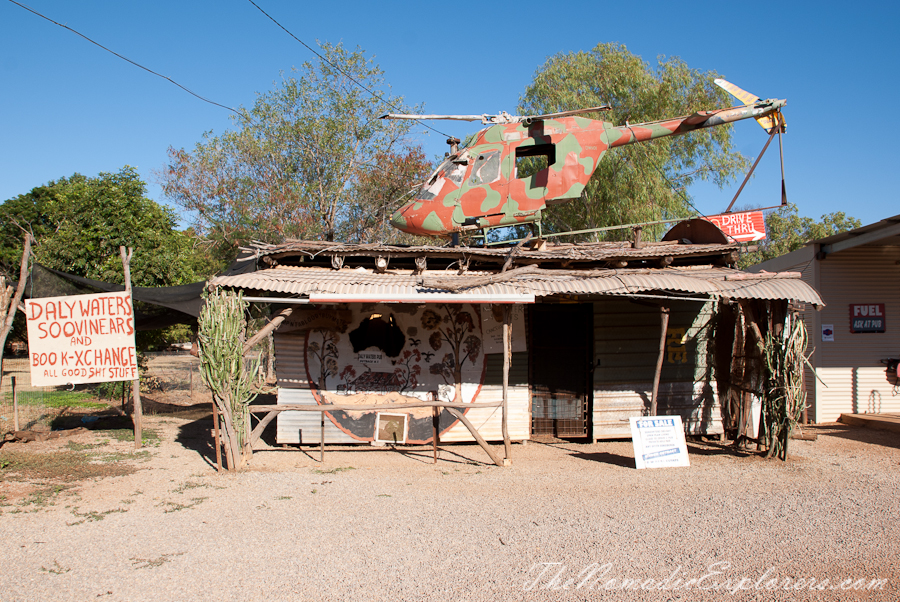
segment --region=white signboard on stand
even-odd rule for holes
[[[26,318],[32,386],[48,386],[130,380],[138,379],[133,310],[129,293],[119,292],[30,299],[26,301]]]
[[[683,425],[681,417],[675,416],[631,417],[630,421],[636,465],[636,469],[686,466],[690,466],[687,450]]]

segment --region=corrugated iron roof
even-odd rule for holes
[[[429,295],[446,295],[448,290],[458,291],[457,295],[503,295],[532,294],[539,297],[561,294],[586,294],[625,295],[658,291],[707,296],[714,298],[757,299],[784,299],[819,305],[825,305],[814,289],[799,279],[799,274],[750,274],[727,268],[674,268],[631,270],[594,270],[584,277],[571,270],[540,269],[518,275],[511,275],[503,281],[484,283],[486,277],[505,278],[497,272],[468,272],[462,275],[444,271],[426,271],[420,274],[407,270],[390,270],[384,274],[362,268],[336,270],[317,267],[280,266],[243,275],[218,277],[210,281],[213,285],[277,293],[287,296],[308,296],[312,294],[329,294],[364,295],[374,298],[388,298],[392,296],[416,296],[427,302]]]

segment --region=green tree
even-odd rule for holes
[[[820,221],[816,221],[811,218],[799,216],[797,206],[791,203],[769,214],[765,217],[767,237],[757,244],[758,251],[740,256],[739,267],[743,268],[787,254],[803,246],[811,241],[861,227],[861,221],[842,212],[838,212],[822,215]]]
[[[131,268],[134,286],[156,287],[183,284],[204,278],[209,266],[202,253],[195,252],[193,237],[176,230],[177,220],[174,210],[159,205],[145,196],[145,185],[133,167],[127,166],[116,173],[102,173],[95,177],[87,177],[80,174],[50,182],[0,205],[0,255],[5,273],[17,270],[23,230],[31,232],[35,240],[33,251],[35,260],[46,267],[93,279],[122,283],[124,277],[119,251],[121,245],[135,248]]]
[[[435,240],[407,234],[393,228],[389,222],[390,216],[397,208],[401,199],[407,200],[433,170],[433,163],[428,160],[420,147],[414,147],[398,153],[380,153],[375,156],[375,167],[361,172],[355,180],[349,195],[346,224],[342,231],[342,238],[349,242],[365,242],[386,241],[413,244],[433,244]]]
[[[615,149],[604,156],[581,198],[549,209],[543,222],[552,229],[559,231],[591,228],[688,216],[695,213],[687,201],[689,185],[699,180],[712,181],[721,187],[748,168],[748,160],[732,147],[731,126],[727,125]],[[689,68],[681,59],[660,57],[655,69],[618,43],[601,43],[589,52],[562,53],[552,57],[538,70],[520,102],[519,111],[523,114],[540,114],[608,104],[613,110],[589,116],[619,124],[644,122],[686,115],[698,110],[707,110],[734,105],[727,93],[712,82],[718,74]]]
[[[134,168],[127,166],[116,173],[102,173],[95,177],[87,177],[77,173],[35,188],[0,205],[0,268],[9,279],[17,279],[24,232],[31,232],[34,238],[33,257],[41,265],[75,275],[108,282],[124,283],[119,246],[135,248],[131,263],[132,282],[135,286],[156,287],[180,285],[205,279],[217,269],[213,259],[192,234],[177,231],[177,218],[172,209],[161,206],[145,196],[145,185]],[[145,349],[185,335],[183,327],[180,333],[173,329],[138,333],[138,347]],[[20,314],[14,327],[16,337],[25,338],[24,323]]]
[[[377,119],[380,115],[402,105],[402,98],[391,95],[381,69],[359,49],[351,52],[338,45],[321,44],[326,61],[308,62],[283,77],[274,90],[259,95],[251,109],[242,109],[234,119],[235,129],[216,136],[208,132],[192,151],[169,148],[169,165],[157,175],[167,197],[194,215],[197,231],[232,249],[242,241],[253,239],[278,243],[287,238],[320,238],[331,240],[349,233],[360,237],[366,232],[355,227],[352,217],[358,214],[356,207],[369,201],[354,190],[362,175],[381,168],[380,161],[387,156],[403,157],[410,151],[404,141],[412,123]],[[382,101],[360,87],[357,82],[386,99]]]

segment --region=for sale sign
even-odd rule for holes
[[[885,304],[850,304],[850,315],[851,333],[881,333],[885,332]]]
[[[34,299],[25,301],[32,385],[46,386],[128,380],[139,378],[135,347],[133,309],[129,293],[121,292]]]
[[[636,469],[690,466],[689,461],[683,425],[681,417],[677,415],[670,416],[631,417],[630,422],[635,459]]]
[[[713,223],[731,239],[736,242],[749,242],[758,241],[766,238],[765,218],[762,211],[752,211],[748,212],[731,213],[709,216],[704,218]]]

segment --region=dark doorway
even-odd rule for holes
[[[531,307],[531,325],[532,435],[549,435],[562,438],[574,438],[587,437],[589,433],[590,366],[592,362],[593,312],[591,304],[539,304]]]

